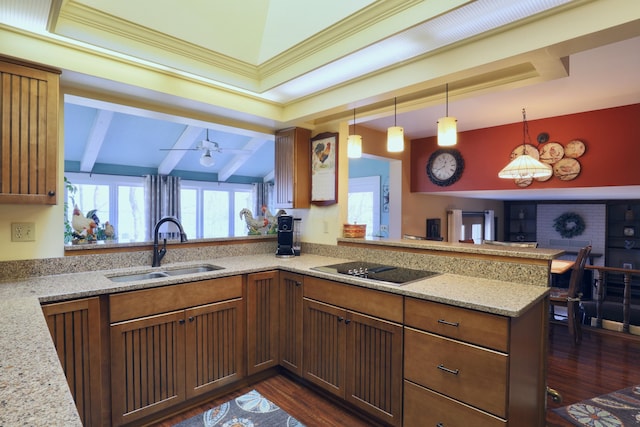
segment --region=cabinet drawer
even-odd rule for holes
[[[439,426],[463,426],[486,427],[504,427],[508,424],[503,420],[483,412],[407,381],[404,381],[404,427]]]
[[[411,381],[453,398],[506,419],[508,364],[508,356],[498,352],[409,328],[405,328],[405,378]]]
[[[224,278],[204,280],[196,282],[165,286],[110,295],[110,322],[114,322],[153,315],[219,301],[242,297],[242,276],[233,276]]]
[[[402,323],[403,315],[403,296],[360,287],[311,277],[305,277],[304,293],[304,297],[316,300],[373,316],[400,323]]]
[[[412,298],[405,298],[405,325],[431,332],[448,337],[501,351],[508,352],[509,330],[509,318],[501,316],[429,301],[420,300]]]

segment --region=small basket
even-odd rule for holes
[[[343,229],[343,237],[348,238],[364,238],[366,233],[366,224],[344,224]]]

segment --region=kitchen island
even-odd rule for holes
[[[109,276],[147,272],[151,268],[141,266],[3,280],[0,284],[0,309],[3,314],[0,324],[0,350],[3,354],[0,376],[1,425],[29,424],[34,425],[81,425],[79,420],[41,310],[40,304],[179,284],[201,280],[249,274],[272,270],[286,271],[357,286],[507,317],[517,317],[545,298],[548,292],[546,286],[532,286],[514,281],[498,280],[446,273],[400,286],[372,283],[353,277],[341,277],[313,270],[314,267],[341,262],[352,258],[347,258],[338,250],[339,257],[307,254],[291,259],[277,259],[270,253],[211,258],[166,264],[162,268],[175,268],[210,263],[223,268],[218,270],[174,277],[165,277],[124,283],[111,281]],[[520,257],[548,262],[562,253],[538,253],[525,251]],[[316,252],[326,252],[328,248],[319,248]]]

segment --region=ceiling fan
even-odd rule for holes
[[[197,145],[192,148],[161,148],[160,151],[204,151],[200,159],[200,164],[207,167],[214,165],[214,160],[211,154],[213,152],[220,152],[221,154],[222,150],[217,142],[209,140],[209,128],[206,131],[206,139],[200,141]]]

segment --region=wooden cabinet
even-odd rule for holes
[[[103,359],[103,353],[107,343],[103,341],[106,337],[102,325],[106,325],[106,318],[102,321],[100,301],[98,297],[44,305],[43,310],[56,350],[67,379],[68,385],[77,407],[83,426],[110,426],[108,381],[102,367]]]
[[[606,263],[607,267],[640,269],[640,200],[629,200],[625,201],[610,202],[607,205]],[[606,295],[608,300],[622,300],[624,292],[624,282],[623,275],[608,271],[607,276]],[[631,297],[634,304],[640,299],[640,292],[637,288],[638,276],[632,276]]]
[[[185,400],[239,380],[244,376],[244,309],[242,297],[242,278],[238,276],[110,295],[111,343],[112,420],[114,425],[120,425],[149,416]]]
[[[303,128],[289,128],[275,132],[275,196],[274,207],[279,208],[289,208],[297,209],[310,207],[310,164],[311,160],[310,153],[310,141],[311,131]]]
[[[531,427],[544,425],[546,380],[545,375],[546,299],[537,303],[520,317],[512,318],[406,297],[405,306],[404,376],[404,426],[441,425],[506,426]]]
[[[303,377],[313,383],[336,395],[388,424],[398,426],[402,425],[402,326],[396,322],[402,322],[402,296],[306,277],[304,288],[304,328]]]
[[[537,204],[529,202],[505,202],[505,241],[514,242],[535,242],[537,239]]]
[[[57,204],[58,120],[59,96],[59,71],[0,59],[0,199],[1,203]]]
[[[280,331],[279,335],[280,353],[280,365],[302,378],[303,330],[303,296],[304,276],[299,274],[283,271],[280,272],[279,311],[279,317]]]
[[[279,284],[278,280],[279,276],[277,270],[259,273],[249,274],[247,278],[247,296],[246,300],[247,308],[247,373],[250,375],[278,365],[279,361],[279,341]]]

